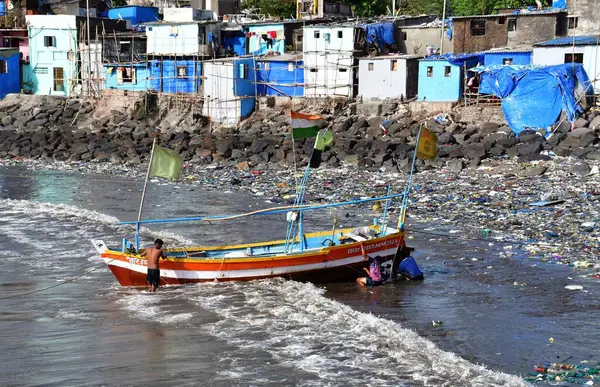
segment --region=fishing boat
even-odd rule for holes
[[[399,255],[405,246],[404,222],[412,178],[412,172],[406,191],[391,195],[389,186],[385,196],[328,204],[305,204],[304,197],[311,168],[320,164],[312,159],[297,187],[297,194],[293,205],[260,210],[245,214],[164,219],[141,219],[145,193],[150,175],[168,177],[176,176],[181,168],[181,160],[164,148],[154,145],[152,150],[137,221],[123,222],[118,224],[135,226],[135,243],[123,238],[121,249],[112,249],[102,240],[91,240],[94,246],[120,284],[124,286],[146,286],[147,263],[144,249],[140,245],[140,225],[180,222],[218,222],[233,221],[241,217],[257,217],[263,215],[279,215],[287,217],[287,228],[285,238],[273,241],[226,246],[200,246],[164,248],[166,259],[160,261],[160,278],[162,284],[173,285],[212,281],[243,281],[276,277],[319,283],[350,281],[366,276],[362,269],[368,267],[369,259],[377,259],[381,264],[383,279],[392,280]],[[338,229],[336,219],[331,230],[306,233],[304,229],[304,217],[312,211],[341,206],[355,206],[372,202],[383,204],[381,216],[375,219],[372,226]],[[388,227],[388,206],[394,199],[403,200],[397,227]],[[315,148],[322,145],[316,137]]]

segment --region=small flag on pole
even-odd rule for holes
[[[160,146],[156,146],[153,148],[152,163],[150,169],[151,175],[171,179],[177,179],[179,176],[182,169],[183,163],[181,156],[172,150]]]
[[[437,136],[429,131],[424,125],[421,129],[417,150],[416,156],[422,159],[431,160],[435,159],[437,150]]]
[[[310,163],[309,163],[311,168],[317,168],[320,166],[322,153],[325,148],[333,143],[333,133],[328,130],[323,132],[319,132],[315,141],[313,152],[311,156]]]
[[[310,115],[291,111],[290,115],[291,119],[293,138],[295,140],[306,138],[315,137],[317,134],[320,128],[322,117],[317,115]]]

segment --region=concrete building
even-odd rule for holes
[[[441,41],[441,28],[436,26],[435,27],[419,26],[403,26],[398,28],[399,33],[398,33],[397,37],[399,52],[411,55],[418,55],[423,56],[427,55],[427,46],[433,46],[440,49]],[[444,31],[443,37],[444,41],[443,46],[443,54],[453,52],[453,43]]]
[[[81,94],[84,81],[92,90],[99,90],[103,88],[104,82],[102,74],[89,74],[90,68],[102,69],[101,56],[101,46],[92,43],[92,50],[88,52],[87,47],[79,45],[81,40],[80,31],[84,30],[83,26],[86,21],[85,17],[69,15],[26,15],[30,45],[30,65],[25,68],[23,78],[28,90],[36,94],[69,96]],[[126,22],[104,19],[90,18],[90,41],[95,43],[97,30],[109,33],[116,31],[125,31],[128,26]],[[84,68],[80,68],[78,59],[79,55]],[[92,59],[92,66],[86,65],[90,63],[88,59]]]
[[[377,57],[363,58],[359,60],[358,73],[358,79],[359,83],[358,92],[358,96],[364,99],[384,99],[389,98],[402,100],[411,98],[417,95],[419,65],[418,60],[422,56],[412,55],[391,55]]]
[[[322,97],[328,96],[350,98],[354,97],[358,91],[357,76],[356,68],[358,64],[355,53],[364,53],[364,45],[365,33],[362,28],[349,24],[325,25],[307,26],[304,31],[303,44],[303,54],[305,71],[305,96]]]
[[[567,0],[568,18],[567,16],[568,33],[570,36],[585,35],[598,33],[598,22],[600,19],[600,7],[597,0]]]
[[[21,75],[20,54],[17,48],[0,48],[0,100],[10,93],[20,93],[21,89]]]
[[[162,21],[164,22],[146,23],[147,49],[147,54],[155,56],[179,56],[184,55],[189,56],[212,57],[215,53],[215,49],[220,43],[220,22],[212,21],[184,21],[180,22],[168,21]]]
[[[304,68],[302,55],[285,54],[285,55],[270,56],[262,57],[256,61],[257,67],[257,89],[259,95],[273,96],[304,97]]]
[[[246,118],[254,111],[257,87],[256,80],[255,62],[253,58],[246,57],[212,60],[202,62],[204,85],[204,94],[203,115],[209,117],[211,121],[233,125]]]
[[[478,65],[480,59],[480,55],[474,55],[463,58],[463,65],[453,64],[443,57],[432,57],[419,60],[418,87],[418,100],[428,102],[458,102],[462,99],[465,83],[465,69],[467,70]]]
[[[508,13],[492,15],[457,17],[452,18],[453,48],[453,53],[470,53],[508,46],[510,47],[529,46],[536,42],[561,37],[567,35],[567,13],[561,10],[546,10],[515,14]]]
[[[539,65],[555,65],[567,63],[578,63],[582,64],[590,79],[593,80],[600,78],[600,35],[592,36],[579,36],[567,37],[538,43],[534,45],[533,50],[532,64]],[[600,81],[594,81],[595,94],[600,94]]]
[[[335,18],[333,17],[346,18],[352,16],[352,10],[350,5],[342,1],[334,0],[298,0],[299,6],[298,10],[299,12],[298,19],[307,20],[323,18]]]

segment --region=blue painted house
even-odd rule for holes
[[[21,89],[21,78],[20,55],[18,48],[0,48],[0,99],[5,97],[8,93],[20,93]]]
[[[132,6],[121,7],[113,8],[108,10],[107,15],[109,19],[118,20],[127,20],[131,21],[132,26],[135,27],[141,24],[151,22],[155,22],[160,20],[158,7]]]
[[[462,98],[465,84],[465,70],[472,68],[483,62],[483,56],[480,54],[465,54],[455,55],[448,54],[444,55],[428,57],[419,61],[418,88],[418,100],[432,102],[457,102]]]
[[[131,32],[117,33],[112,34],[112,39],[105,39],[102,48],[102,54],[105,79],[105,88],[110,89],[133,91],[144,91],[151,90],[150,81],[150,73],[151,65],[148,65],[146,60],[147,40],[145,33]]]
[[[258,85],[256,81],[255,60],[249,57],[223,59],[203,61],[204,99],[203,114],[211,119],[211,121],[228,124],[236,124],[241,120],[247,118],[254,111]]]
[[[530,65],[532,60],[532,50],[518,50],[514,51],[500,50],[493,50],[489,51],[483,52],[484,58],[484,66],[499,65]]]
[[[286,54],[279,56],[274,56],[262,57],[256,61],[257,67],[257,81],[258,85],[257,89],[259,95],[274,96],[304,97],[304,69],[302,55],[296,55]]]

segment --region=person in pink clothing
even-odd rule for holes
[[[377,257],[373,258],[363,253],[364,258],[369,260],[369,268],[362,268],[367,273],[367,277],[363,277],[357,278],[356,282],[360,286],[380,286],[383,282],[383,278],[381,272],[381,266],[379,261]]]

